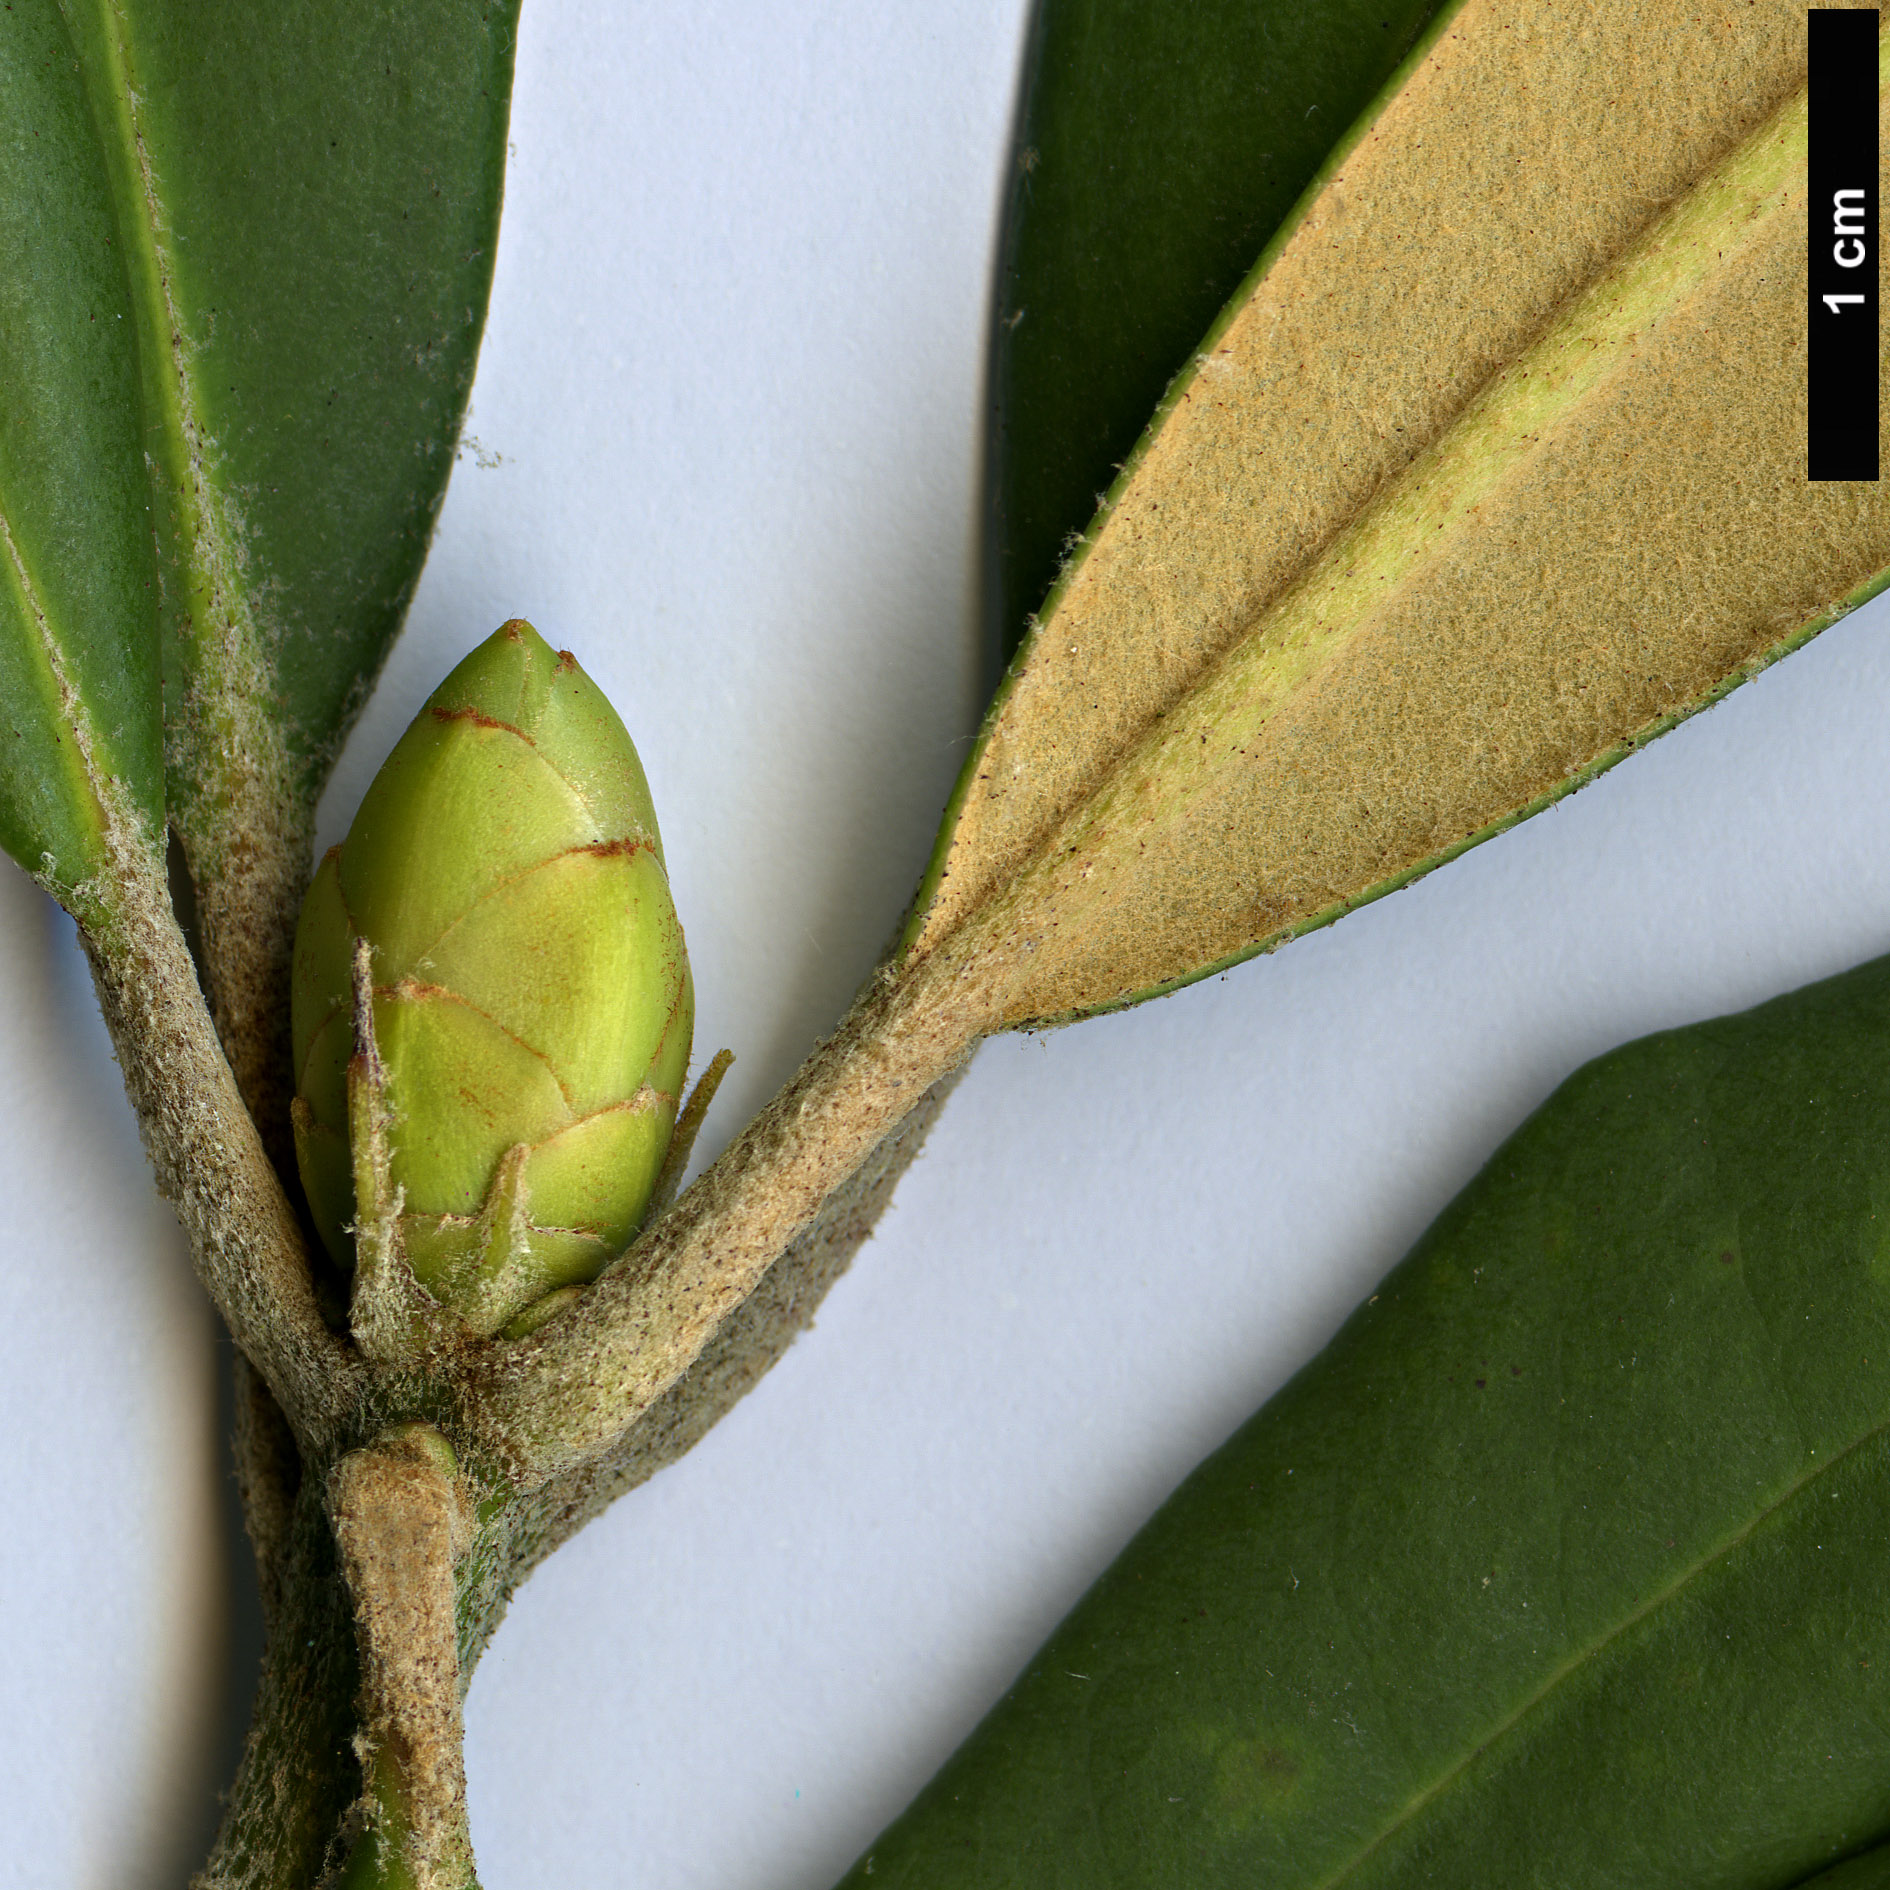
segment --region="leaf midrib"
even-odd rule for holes
[[[1206,766],[1169,786],[1156,817],[1192,803],[1197,782],[1238,759],[1277,713],[1369,627],[1403,589],[1442,559],[1489,499],[1551,445],[1561,428],[1631,368],[1634,341],[1651,325],[1669,320],[1729,268],[1787,206],[1773,200],[1802,149],[1806,96],[1803,88],[1698,181],[1686,197],[1565,303],[1530,342],[1470,399],[1452,423],[1312,564],[1135,744],[1103,781],[1052,830],[1024,881],[1126,818],[1141,820],[1136,798],[1168,777],[1170,751],[1193,752],[1202,734]],[[1583,357],[1574,352],[1594,327],[1611,331]],[[1705,240],[1715,230],[1725,238],[1708,261]]]
[[[66,768],[89,799],[95,836],[102,841],[110,828],[111,797],[94,755],[94,731],[89,727],[83,700],[66,669],[63,654],[39,591],[13,533],[3,498],[0,494],[0,566],[23,619],[33,628],[27,643],[43,681],[41,701],[53,720],[67,728],[71,743],[60,743]],[[34,875],[44,882],[43,872]]]
[[[171,501],[178,507],[178,543],[185,569],[183,642],[192,672],[188,713],[168,717],[171,743],[187,743],[191,753],[170,755],[175,800],[179,786],[193,786],[225,809],[261,776],[285,777],[287,769],[279,731],[266,710],[268,670],[246,588],[233,498],[214,479],[212,438],[191,371],[189,331],[178,300],[175,261],[164,235],[168,220],[141,120],[141,99],[133,81],[129,28],[119,0],[94,0],[107,73],[105,121],[121,147],[113,185],[134,200],[121,206],[121,222],[136,252],[136,265],[128,270],[130,301],[151,368],[145,383],[152,391]],[[174,779],[180,760],[184,780]]]
[[[1866,1429],[1823,1463],[1807,1470],[1774,1501],[1756,1512],[1744,1526],[1723,1538],[1685,1567],[1673,1581],[1549,1673],[1538,1688],[1462,1757],[1421,1792],[1358,1853],[1310,1889],[1333,1890],[1347,1882],[1379,1850],[1421,1814],[1568,1680],[1681,1593],[1715,1564],[1737,1552],[1767,1521],[1791,1505],[1806,1489],[1868,1445],[1890,1433],[1890,1418]]]
[[[172,260],[163,239],[164,213],[139,117],[140,101],[130,78],[127,32],[121,7],[112,0],[98,0],[101,41],[109,67],[110,126],[119,138],[125,170],[120,173],[134,188],[137,201],[121,219],[136,244],[139,267],[131,272],[130,290],[138,324],[155,366],[151,379],[160,401],[162,428],[174,472],[184,474],[195,515],[187,538],[194,566],[197,541],[206,524],[203,500],[207,479],[202,461],[204,434],[185,358],[184,328],[174,293]]]

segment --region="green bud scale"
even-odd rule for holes
[[[294,953],[293,1025],[297,1159],[315,1223],[333,1257],[352,1266],[355,1211],[347,1074],[356,1050],[351,974],[356,939],[369,942],[374,1032],[385,1077],[390,1166],[405,1257],[422,1286],[488,1333],[549,1292],[592,1279],[631,1239],[649,1203],[672,1135],[691,1045],[694,996],[647,783],[623,722],[569,654],[554,652],[528,623],[513,620],[466,658],[436,691],[372,783],[345,842],[324,858],[304,905]]]

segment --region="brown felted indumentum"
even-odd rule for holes
[[[1016,964],[997,1026],[1079,1015],[1183,982],[1370,899],[1573,786],[1860,601],[1890,562],[1890,506],[1877,485],[1809,485],[1803,471],[1804,16],[1796,7],[1592,6],[1573,32],[1565,9],[1469,0],[1416,56],[1410,78],[1335,164],[1182,379],[1047,604],[981,737],[908,937],[915,956],[973,929]]]

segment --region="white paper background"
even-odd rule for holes
[[[823,1890],[920,1785],[1162,1495],[1317,1346],[1506,1133],[1578,1062],[1634,1034],[1744,1005],[1890,948],[1886,615],[1875,606],[1570,802],[1320,937],[1137,1012],[983,1050],[875,1239],[784,1364],[692,1457],[616,1507],[526,1585],[471,1691],[468,1751],[475,1837],[487,1890]],[[699,1053],[728,1043],[741,1057],[704,1142],[712,1154],[834,1020],[908,898],[980,704],[974,566],[985,323],[1024,0],[622,7],[527,0],[497,283],[465,455],[411,623],[324,807],[325,839],[338,838],[372,770],[446,668],[511,613],[576,651],[624,711],[654,784],[700,990]],[[8,1815],[0,1885],[125,1890],[181,1885],[209,1837],[244,1657],[209,1319],[170,1217],[155,1201],[66,922],[11,871],[0,878],[0,947],[17,1001],[0,1014],[0,1242],[0,1527],[0,1762]]]

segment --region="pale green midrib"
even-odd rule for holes
[[[212,478],[209,436],[188,364],[188,332],[176,296],[174,263],[163,236],[167,220],[140,120],[140,100],[130,70],[127,27],[118,0],[96,0],[95,16],[108,69],[105,100],[108,122],[121,144],[115,178],[132,199],[120,221],[136,250],[136,265],[127,271],[131,303],[149,365],[146,382],[156,401],[170,498],[180,510],[178,541],[186,564],[185,609],[195,712],[167,716],[167,739],[187,739],[203,712],[223,738],[192,742],[181,787],[206,793],[213,769],[223,794],[207,793],[212,802],[231,795],[258,771],[286,780],[287,768],[279,733],[262,708],[264,675],[257,631],[240,576],[242,560],[221,516],[233,503]],[[179,792],[176,813],[188,819],[192,795]]]
[[[1117,997],[1065,1012],[1020,1019],[1004,1028],[1022,1030],[1047,1029],[1129,1008],[1202,981],[1330,925],[1346,915],[1410,885],[1486,841],[1508,831],[1592,782],[1634,753],[1704,709],[1716,705],[1736,689],[1890,587],[1890,567],[1872,574],[1839,602],[1798,625],[1698,696],[1636,729],[1531,799],[1397,873],[1338,899],[1307,916],[1207,964]]]
[[[1408,585],[1443,559],[1472,526],[1479,507],[1549,446],[1560,424],[1633,369],[1635,343],[1651,326],[1677,314],[1784,215],[1804,147],[1806,94],[1801,86],[1769,119],[1707,173],[1596,279],[1569,300],[1526,350],[1498,371],[1438,440],[1407,467],[1364,515],[1337,536],[1302,579],[1261,611],[1254,626],[1139,740],[1100,790],[1059,823],[1040,865],[1082,847],[1085,834],[1114,822],[1124,802],[1159,784],[1174,751],[1195,758],[1206,731],[1208,762],[1155,802],[1184,806],[1204,777],[1233,762],[1287,701],[1365,631]],[[1578,352],[1598,330],[1605,338]]]
[[[121,220],[136,246],[137,268],[131,271],[131,299],[151,367],[150,382],[159,398],[161,427],[172,477],[195,504],[187,541],[194,565],[197,540],[206,523],[202,516],[202,484],[192,444],[201,438],[183,354],[183,330],[172,287],[171,263],[161,233],[164,219],[138,117],[138,99],[131,82],[122,13],[113,0],[98,0],[100,39],[109,67],[106,94],[112,127],[120,139],[121,176],[136,205]]]
[[[95,757],[96,736],[82,697],[66,671],[64,658],[42,599],[13,534],[4,503],[0,497],[0,547],[7,589],[14,599],[23,622],[32,627],[25,646],[43,683],[39,699],[50,720],[69,729],[72,739],[64,770],[89,800],[90,824],[103,852],[109,836],[113,799]],[[100,861],[86,863],[96,869]]]
[[[1405,1809],[1353,1857],[1308,1890],[1335,1890],[1444,1793],[1554,1693],[1560,1686],[1688,1588],[1699,1577],[1743,1547],[1766,1522],[1784,1510],[1820,1478],[1890,1432],[1890,1418],[1867,1428],[1823,1463],[1806,1471],[1744,1525],[1698,1556],[1665,1587],[1550,1672],[1539,1687],[1465,1755],[1405,1805]]]
[[[1465,6],[1465,0],[1443,0],[1391,74],[1323,159],[1214,320],[1200,344],[1177,371],[1087,526],[1077,537],[998,684],[944,810],[930,856],[890,956],[902,959],[922,938],[940,886],[948,875],[959,819],[1017,685],[1109,519],[1139,473],[1154,444],[1191,389],[1216,346],[1260,288],[1322,193],[1363,141],[1367,132],[1428,58]]]

